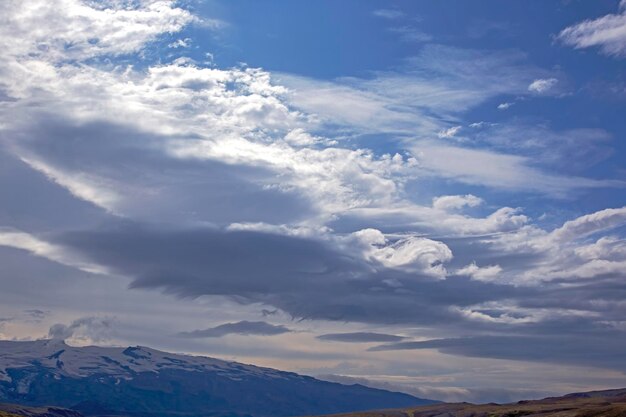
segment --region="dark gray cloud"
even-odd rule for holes
[[[482,336],[393,343],[370,348],[371,351],[415,350],[424,349],[434,349],[447,354],[474,357],[504,359],[601,367],[626,372],[626,357],[623,353],[623,348],[626,344],[626,336],[623,332],[608,331],[594,336],[579,334],[573,334],[570,329],[570,334],[559,334],[536,336],[520,335]]]
[[[90,227],[104,220],[107,216],[103,210],[90,203],[76,198],[67,190],[50,181],[45,175],[32,169],[28,165],[0,147],[0,202],[0,225],[13,227],[27,232],[41,232],[71,229],[81,227]]]
[[[256,231],[232,231],[210,227],[187,229],[158,227],[130,222],[107,223],[107,228],[54,235],[52,241],[77,253],[90,261],[108,267],[112,272],[131,278],[131,288],[159,289],[182,298],[193,298],[209,295],[223,296],[242,304],[264,304],[269,312],[277,309],[295,318],[328,320],[380,324],[423,326],[420,336],[435,338],[431,343],[390,340],[372,340],[371,335],[323,336],[335,340],[392,342],[377,349],[419,349],[430,348],[457,355],[596,366],[623,370],[624,365],[612,341],[624,338],[624,332],[611,323],[619,323],[624,317],[623,297],[626,292],[626,284],[616,276],[563,286],[561,281],[544,283],[541,287],[498,285],[456,276],[441,280],[371,265],[343,250],[328,241]],[[521,253],[519,259],[508,254],[512,265],[541,261]],[[564,309],[582,309],[597,313],[585,316],[560,313]],[[450,244],[471,247],[471,240],[461,240]],[[537,311],[555,311],[547,316],[532,318]],[[560,348],[562,339],[568,341],[568,353],[564,354]],[[471,253],[480,252],[478,244]],[[525,343],[532,347],[520,349]]]
[[[265,186],[275,182],[275,171],[259,166],[226,164],[217,160],[174,159],[167,151],[167,144],[174,140],[198,141],[196,137],[172,137],[153,133],[149,134],[133,128],[108,122],[77,123],[54,116],[39,114],[37,123],[5,135],[13,143],[11,147],[18,156],[38,161],[53,169],[61,170],[68,178],[86,171],[96,200],[110,192],[116,195],[106,208],[118,214],[149,221],[175,223],[206,222],[225,225],[235,222],[292,222],[310,215],[312,208],[306,196],[297,193]],[[29,169],[12,155],[7,155],[6,159],[21,181],[28,181],[28,189],[45,188],[45,184],[39,184],[44,176]],[[18,207],[28,207],[28,211],[41,211],[42,204],[36,204],[36,192],[22,195],[24,187],[18,187],[12,182],[5,185],[9,197],[15,194],[22,200],[29,198],[32,202],[11,203],[8,208],[19,214]],[[89,220],[95,216],[93,205],[74,198],[71,204],[72,211]],[[44,190],[55,204],[71,205],[62,198],[69,193],[60,187],[49,187]],[[48,210],[43,218],[60,217],[66,222],[62,213],[67,210],[62,206],[57,210]],[[3,177],[0,175],[0,194],[3,190]],[[82,205],[91,206],[89,210]]]
[[[352,332],[350,333],[339,333],[325,334],[318,336],[318,339],[330,341],[358,343],[379,342],[397,342],[406,338],[404,337],[395,335],[370,332]]]
[[[233,323],[227,323],[210,328],[179,333],[180,336],[191,338],[206,338],[221,337],[232,334],[269,336],[282,334],[291,332],[292,330],[285,326],[281,325],[273,325],[269,323],[261,321],[252,322],[250,321],[241,321]]]
[[[160,229],[134,224],[120,224],[107,230],[76,232],[59,235],[55,241],[80,253],[95,263],[105,265],[118,273],[132,277],[132,288],[157,288],[182,297],[198,297],[204,295],[224,295],[242,303],[265,303],[298,318],[354,321],[376,323],[450,324],[464,320],[463,316],[451,310],[450,305],[464,306],[532,293],[536,290],[478,282],[463,278],[447,280],[434,280],[430,277],[380,267],[375,270],[361,259],[356,259],[325,241],[269,233],[246,231],[227,231],[211,228],[182,230]],[[386,279],[401,283],[402,288],[386,284]]]
[[[24,310],[24,313],[31,318],[39,321],[43,319],[50,314],[50,312],[41,310],[39,309],[27,309],[29,310]]]

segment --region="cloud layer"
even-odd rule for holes
[[[625,184],[614,157],[619,141],[609,126],[551,123],[515,112],[566,98],[568,86],[561,69],[539,67],[522,51],[446,46],[428,35],[396,66],[363,74],[323,79],[243,65],[218,67],[185,55],[198,41],[192,36],[222,30],[227,23],[195,15],[177,2],[160,0],[90,2],[66,0],[54,7],[42,0],[6,1],[0,7],[0,157],[0,277],[5,292],[1,304],[20,304],[17,312],[0,310],[0,330],[7,336],[41,324],[49,337],[83,343],[107,343],[118,332],[136,336],[172,349],[303,361],[300,367],[329,367],[329,373],[370,372],[361,363],[383,363],[375,372],[404,372],[416,358],[433,379],[452,361],[468,357],[544,364],[551,363],[626,371],[620,350],[626,333],[623,273],[626,266],[625,203],[598,206],[592,196],[621,193]],[[576,48],[599,46],[602,52],[620,58],[624,53],[621,25],[624,4],[618,13],[564,28],[557,39]],[[414,19],[400,8],[368,11],[369,18],[387,24]],[[461,396],[460,387],[432,385],[429,392]],[[392,33],[407,37],[419,34],[404,25]],[[144,298],[157,301],[165,324],[153,322],[159,313]],[[237,335],[257,341],[258,345],[236,344]],[[427,366],[439,354],[446,354],[436,370]],[[116,314],[116,309],[134,318],[131,326]],[[353,343],[354,354],[346,355],[344,343]]]

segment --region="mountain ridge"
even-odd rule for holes
[[[168,353],[146,347],[74,347],[58,340],[40,340],[26,342],[0,341],[0,401],[33,406],[52,405],[76,410],[87,416],[124,415],[139,417],[236,417],[249,416],[258,417],[324,414],[360,410],[415,406],[434,402],[405,394],[370,388],[360,385],[346,385],[318,380],[309,376],[207,357]]]

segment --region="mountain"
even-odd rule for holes
[[[0,417],[85,417],[76,411],[55,407],[39,407],[35,408],[12,404],[0,404]]]
[[[302,375],[205,357],[171,354],[144,347],[73,347],[55,339],[23,342],[0,341],[0,401],[34,406],[49,405],[70,408],[88,416],[121,415],[136,417],[241,417],[246,416],[273,417],[336,413],[361,410],[414,406],[435,402],[402,394],[355,385],[345,385],[323,381]]]
[[[532,417],[626,417],[626,389],[609,390],[570,394],[560,397],[553,397],[532,401],[521,401],[514,403],[501,405],[492,403],[479,405],[464,403],[447,404],[441,403],[433,405],[393,410],[341,414],[334,417],[519,417],[523,416]]]

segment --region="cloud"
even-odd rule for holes
[[[603,54],[611,56],[620,57],[626,56],[626,7],[624,1],[620,1],[619,14],[609,14],[596,19],[590,19],[565,28],[558,34],[557,39],[569,46],[580,49],[597,46]]]
[[[399,26],[397,27],[392,27],[387,30],[393,33],[398,34],[401,40],[407,42],[414,42],[419,43],[432,41],[433,37],[432,36],[414,27],[410,26]]]
[[[399,19],[405,16],[405,15],[406,14],[399,10],[395,9],[378,9],[372,12],[374,16],[386,19],[392,20]]]
[[[91,262],[106,266],[115,274],[125,276],[132,280],[131,288],[157,288],[174,295],[193,298],[205,295],[219,295],[235,300],[242,305],[260,303],[278,308],[293,317],[302,318],[383,323],[415,322],[420,323],[451,322],[464,319],[462,315],[450,310],[450,303],[465,306],[510,296],[513,289],[461,279],[443,280],[445,268],[443,264],[452,252],[443,244],[422,239],[402,238],[399,242],[377,243],[370,247],[360,238],[360,246],[355,246],[355,240],[331,240],[290,236],[274,233],[247,231],[222,231],[209,228],[188,230],[170,230],[138,225],[127,225],[116,230],[66,233],[55,236],[55,242],[76,251]],[[373,249],[376,256],[368,257]]]
[[[528,87],[528,91],[540,94],[545,93],[551,90],[559,81],[555,78],[550,78],[546,79],[537,79],[530,83]]]
[[[602,210],[576,218],[576,219],[565,222],[560,228],[556,229],[551,233],[551,237],[560,240],[569,240],[583,237],[609,229],[614,228],[626,224],[626,206],[619,208],[611,208]]]
[[[109,340],[114,322],[114,318],[104,317],[84,317],[73,321],[70,325],[59,323],[55,324],[50,327],[48,333],[49,338],[55,340],[60,340],[64,341],[72,338],[76,341],[94,343],[100,343]]]
[[[447,129],[442,130],[438,133],[438,137],[441,138],[451,138],[455,136],[461,130],[462,126],[455,126]]]
[[[413,152],[421,167],[438,176],[455,180],[462,183],[481,185],[509,191],[521,191],[545,193],[557,197],[566,197],[570,190],[583,188],[618,187],[623,186],[622,181],[612,180],[600,180],[553,174],[531,166],[531,159],[521,156],[495,152],[488,150],[467,148],[437,144],[430,142],[423,142],[413,146]]]
[[[417,56],[408,59],[402,70],[378,72],[367,78],[346,77],[330,81],[324,81],[281,73],[277,79],[289,89],[289,101],[297,108],[316,116],[316,120],[325,125],[341,127],[355,133],[396,133],[432,137],[445,128],[449,128],[441,120],[454,120],[460,113],[501,94],[528,94],[528,85],[535,79],[547,77],[550,73],[527,64],[525,56],[519,52],[489,52],[477,50],[467,50],[430,44],[425,46]]]
[[[527,260],[523,271],[517,270],[515,275],[508,274],[505,268],[498,279],[525,285],[538,285],[543,282],[553,280],[572,282],[593,278],[618,279],[621,269],[626,262],[626,252],[620,239],[612,238],[605,233],[626,225],[626,208],[605,209],[570,220],[548,233],[534,226],[526,226],[508,234],[487,238],[486,243],[502,254],[507,253],[535,257]],[[595,237],[595,241],[588,240]]]
[[[92,273],[104,273],[107,271],[98,266],[84,261],[81,257],[74,254],[60,246],[52,244],[27,233],[13,230],[0,229],[0,246],[10,247],[27,251],[39,256],[46,258],[65,265],[71,266],[84,271]]]
[[[508,123],[488,126],[484,126],[481,130],[473,132],[471,138],[474,146],[504,153],[512,154],[532,159],[535,165],[565,174],[583,171],[609,158],[613,152],[611,147],[612,135],[604,129],[581,128],[575,129],[557,130],[551,129],[549,125],[545,124]]]
[[[405,339],[405,337],[387,334],[368,332],[355,332],[351,333],[341,333],[325,334],[317,336],[319,340],[354,343],[364,343],[387,342],[396,342]]]
[[[497,107],[498,110],[505,110],[513,106],[516,103],[510,102],[502,102],[504,103],[500,103]]]
[[[405,326],[403,334],[438,340],[460,339],[477,347],[485,343],[484,357],[547,362],[559,352],[551,346],[560,338],[569,342],[567,363],[599,366],[620,365],[619,360],[602,362],[589,352],[616,357],[601,344],[623,338],[625,245],[622,237],[623,207],[579,216],[554,229],[533,222],[537,199],[569,198],[585,189],[625,186],[621,181],[584,177],[583,171],[610,157],[610,133],[601,129],[553,130],[547,124],[481,123],[466,129],[465,117],[479,105],[541,92],[556,74],[531,65],[520,51],[484,51],[427,45],[397,68],[356,77],[322,80],[246,67],[218,68],[184,58],[169,62],[159,50],[186,38],[185,26],[199,21],[170,1],[97,3],[64,0],[59,8],[32,0],[3,4],[0,57],[3,61],[0,123],[0,223],[12,226],[0,230],[0,253],[6,301],[22,290],[52,311],[99,306],[107,312],[116,307],[76,295],[80,291],[111,294],[120,307],[140,310],[129,336],[201,352],[211,342],[228,355],[236,353],[223,334],[290,331],[287,327],[238,319],[277,312],[299,319],[318,320],[320,337],[365,340],[399,337],[368,332],[329,334],[324,321]],[[167,337],[206,311],[205,297],[210,298],[218,327],[188,332],[187,338],[166,339],[160,322],[144,330],[149,305],[167,305],[178,319],[168,317]],[[108,338],[107,319],[85,318],[51,327],[49,336],[86,342]],[[328,350],[321,353],[274,345],[276,338],[261,338],[267,347],[246,350],[337,359],[341,354],[310,336],[308,340]],[[535,193],[528,209],[495,205],[519,192]],[[458,341],[423,344],[458,355],[478,355]],[[545,342],[550,348],[537,359],[513,343],[526,342],[538,348]],[[466,141],[436,141],[439,131],[452,138],[462,130]],[[159,303],[134,302],[145,295]],[[467,336],[496,338],[472,341]],[[513,332],[522,339],[508,339]]]
[[[367,240],[369,236],[366,238],[366,242],[370,244],[370,248],[366,251],[366,255],[388,268],[397,269],[428,275],[442,279],[446,277],[447,273],[444,264],[452,259],[453,256],[451,251],[444,243],[425,238],[410,236],[412,237],[401,238],[390,244],[385,245],[386,241],[379,231],[378,233],[381,238],[373,242]],[[363,238],[366,231],[355,232],[358,237]]]
[[[178,39],[167,46],[170,48],[176,49],[179,48],[187,48],[190,46],[191,40],[190,38],[186,38],[182,39]]]
[[[436,349],[443,353],[473,357],[487,357],[492,358],[580,365],[583,364],[626,371],[626,362],[620,353],[621,344],[625,341],[623,333],[609,333],[589,338],[570,336],[481,336],[461,338],[439,339],[415,342],[402,342],[369,348],[373,351]],[[594,351],[594,355],[589,354]]]
[[[239,322],[222,324],[215,327],[205,329],[179,333],[180,336],[190,338],[218,338],[232,334],[245,335],[272,336],[292,332],[292,330],[282,325],[273,325],[269,323],[261,321],[252,322],[250,321],[241,321]]]
[[[44,311],[40,309],[28,309],[23,312],[33,320],[38,321],[44,320],[43,319],[50,315],[50,311]]]
[[[175,7],[175,1],[145,0],[135,3],[127,3],[125,8],[120,2],[106,1],[98,6],[94,4],[77,0],[61,0],[55,4],[33,0],[10,0],[2,3],[1,44],[3,55],[24,56],[32,52],[38,58],[60,61],[68,59],[84,59],[104,55],[120,55],[136,52],[162,34],[176,32],[195,19],[187,10]],[[12,16],[19,16],[19,21],[11,21]]]
[[[470,276],[471,278],[476,280],[487,281],[487,282],[495,280],[503,269],[498,265],[493,265],[482,267],[477,266],[475,262],[474,262],[454,272],[458,275]]]
[[[471,194],[465,195],[451,195],[435,197],[432,204],[433,208],[446,211],[451,210],[456,210],[461,209],[465,207],[475,207],[480,205],[484,202],[482,199]]]

